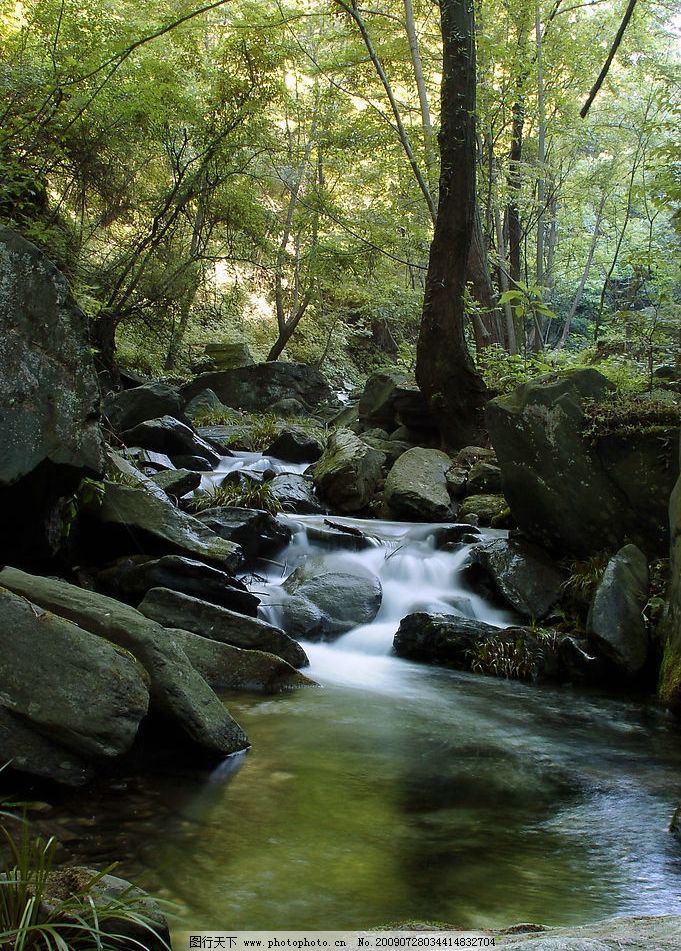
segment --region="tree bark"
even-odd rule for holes
[[[482,410],[487,394],[485,384],[473,364],[465,339],[464,289],[475,211],[475,68],[474,13],[472,0],[441,0],[441,21],[443,40],[443,74],[441,92],[441,129],[438,137],[441,161],[438,211],[426,280],[425,298],[417,350],[416,379],[440,428],[443,445],[448,448],[459,447],[480,437]]]

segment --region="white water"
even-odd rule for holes
[[[218,465],[213,471],[202,473],[200,488],[202,492],[221,485],[226,476],[235,471],[251,473],[257,477],[267,470],[276,474],[285,473],[303,473],[310,463],[293,463],[267,456],[257,452],[238,451],[231,456],[223,456]]]

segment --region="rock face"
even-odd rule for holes
[[[173,457],[194,456],[205,460],[211,467],[217,465],[221,456],[188,426],[169,415],[160,417],[145,421],[123,431],[122,438],[126,445],[137,446]]]
[[[134,427],[145,421],[167,416],[177,419],[181,418],[184,402],[176,388],[160,382],[153,382],[107,396],[104,405],[104,413],[115,432],[121,433]]]
[[[626,545],[608,562],[602,579],[594,595],[587,621],[587,632],[598,650],[626,675],[633,676],[643,668],[648,654],[648,634],[642,612],[648,599],[649,581],[648,563],[644,554],[634,545]]]
[[[439,450],[416,447],[404,452],[395,463],[389,473],[385,485],[384,500],[392,512],[397,516],[420,521],[446,521],[452,514],[452,506],[447,486],[446,474],[451,465],[451,458]]]
[[[362,511],[373,497],[382,474],[382,468],[385,458],[383,454],[365,444],[348,429],[337,429],[331,434],[325,452],[312,469],[314,483],[320,495],[336,510],[347,513]]]
[[[185,413],[192,422],[208,413],[221,411],[225,409],[224,405],[217,396],[211,389],[208,388],[198,393],[185,407]]]
[[[248,617],[190,596],[162,588],[154,588],[147,592],[138,609],[146,616],[166,627],[179,628],[198,634],[205,638],[243,648],[263,651],[280,657],[296,668],[309,665],[308,658],[299,644],[281,630],[256,618]]]
[[[199,748],[214,756],[232,753],[248,747],[248,739],[220,701],[189,661],[180,644],[169,632],[134,609],[112,599],[58,580],[39,577],[11,568],[4,568],[0,573],[0,585],[30,600],[34,604],[76,624],[82,629],[123,647],[136,657],[150,676],[151,710],[163,716]],[[82,705],[78,716],[83,717]]]
[[[1,539],[11,540],[11,558],[25,548],[27,558],[52,555],[59,546],[59,500],[73,492],[83,475],[101,472],[103,465],[103,443],[98,423],[98,387],[87,336],[87,319],[73,301],[65,279],[39,249],[7,228],[0,227],[0,431],[3,435],[0,456],[0,557],[10,557]]]
[[[213,532],[222,538],[240,546],[246,557],[254,557],[272,554],[287,544],[291,538],[291,530],[269,513],[260,510],[237,507],[222,506],[205,510],[197,514],[197,518]]]
[[[398,427],[403,425],[410,431],[434,430],[436,427],[428,410],[426,402],[415,383],[403,372],[396,370],[382,370],[374,373],[368,379],[360,399],[358,409],[359,425],[362,430],[369,430],[377,427],[391,434]]]
[[[506,604],[527,618],[539,620],[545,617],[560,598],[562,591],[563,575],[541,548],[519,540],[494,539],[494,541],[476,546],[471,553],[471,568],[468,573],[475,581],[482,572]]]
[[[382,588],[379,578],[366,568],[341,558],[323,560],[310,559],[292,573],[285,581],[283,587],[286,592],[308,602],[320,612],[319,639],[333,639],[359,625],[371,622],[378,612],[382,599]],[[308,630],[308,637],[312,636]]]
[[[576,371],[558,382],[547,379],[529,382],[510,395],[491,400],[487,408],[488,427],[503,475],[504,491],[517,525],[533,540],[549,550],[581,557],[608,548],[615,551],[627,537],[648,553],[666,551],[665,506],[678,472],[675,448],[662,452],[657,435],[638,432],[632,437],[613,435],[590,438],[585,434],[584,400],[603,400],[614,388],[597,370]]]
[[[94,637],[73,623],[44,610],[22,597],[0,587],[0,618],[2,650],[0,669],[0,705],[29,720],[37,730],[74,752],[90,757],[115,757],[127,751],[133,743],[140,723],[148,710],[149,696],[146,673],[133,657],[100,637]]]
[[[659,684],[659,694],[661,701],[677,712],[681,712],[681,476],[677,481],[669,501],[670,548],[670,580],[668,592],[668,603],[666,613],[662,626],[665,639],[665,644]]]
[[[312,408],[328,403],[334,403],[335,399],[327,381],[319,371],[304,364],[269,362],[203,374],[182,388],[182,396],[188,401],[205,389],[210,388],[225,405],[253,412],[262,412],[262,408],[285,398],[294,398]]]
[[[104,526],[108,529],[105,536],[107,546],[124,554],[132,548],[161,554],[174,553],[207,561],[229,572],[234,572],[242,561],[242,553],[240,547],[218,537],[201,522],[175,508],[169,500],[163,501],[153,497],[144,491],[112,483],[106,483],[106,491],[100,506],[92,511],[92,515],[97,521],[98,540],[101,545]]]
[[[157,473],[151,476],[151,480],[162,489],[167,496],[178,499],[197,488],[200,484],[201,480],[200,474],[186,469],[178,469],[176,470],[165,470]]]

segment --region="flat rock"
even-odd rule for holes
[[[184,403],[177,388],[160,382],[152,382],[107,396],[104,402],[104,413],[113,429],[119,434],[146,421],[166,416],[180,420]]]
[[[472,574],[476,576],[482,571],[491,582],[496,591],[508,605],[528,619],[542,620],[561,598],[564,576],[547,553],[537,546],[520,540],[500,538],[477,546],[471,552]]]
[[[151,476],[151,479],[168,497],[178,499],[193,491],[198,488],[201,482],[201,475],[197,472],[185,469],[177,469],[163,471]]]

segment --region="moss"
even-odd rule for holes
[[[647,435],[665,437],[671,437],[681,426],[681,406],[671,401],[624,395],[620,393],[616,393],[604,400],[584,401],[585,428],[583,433],[589,441],[594,443],[603,437],[612,435],[640,438]]]

